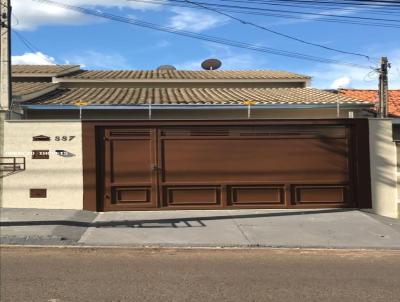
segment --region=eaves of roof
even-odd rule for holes
[[[12,98],[13,102],[23,102],[38,98],[43,96],[58,89],[60,85],[56,83],[30,83],[23,82],[19,83],[13,83],[13,89]]]
[[[30,71],[26,70],[26,71],[13,72],[12,75],[13,78],[29,77],[34,78],[44,78],[42,77],[50,78],[59,76],[63,76],[76,72],[80,70],[80,65],[70,65],[70,66],[63,68],[56,69],[52,70],[50,67],[47,69],[43,71],[38,70],[36,71],[34,70]]]
[[[104,105],[91,105],[82,107],[85,110],[149,110],[150,108],[153,110],[190,110],[194,109],[209,110],[219,110],[223,109],[230,110],[247,108],[247,105],[233,104],[224,104],[218,105],[214,104],[200,105],[190,104],[184,105],[180,104],[170,105],[153,105],[150,104],[146,105],[120,105],[116,106]],[[252,110],[269,109],[334,109],[338,107],[333,104],[260,104],[251,106]],[[79,110],[82,108],[80,107],[72,105],[64,105],[60,104],[54,105],[21,104],[21,107],[30,110]],[[339,108],[344,109],[352,110],[360,109],[367,109],[371,107],[371,104],[366,103],[358,104],[341,104]]]

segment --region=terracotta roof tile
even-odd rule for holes
[[[283,71],[261,70],[240,70],[230,71],[226,70],[204,71],[172,70],[121,70],[103,71],[99,70],[93,71],[89,71],[85,70],[72,76],[63,77],[67,79],[108,80],[147,80],[151,79],[156,80],[160,80],[164,79],[169,80],[208,80],[215,79],[213,80],[223,79],[227,80],[244,79],[257,79],[261,80],[266,79],[301,79],[306,80],[311,78],[307,76]]]
[[[89,105],[129,105],[154,104],[204,104],[241,104],[245,101],[251,100],[258,104],[311,104],[335,104],[339,101],[342,104],[369,104],[369,102],[320,90],[308,88],[60,88],[53,92],[30,101],[29,104],[42,105],[72,105],[78,101],[84,101],[89,103]]]
[[[362,100],[368,101],[374,103],[379,103],[378,90],[370,90],[348,89],[340,89],[339,92],[340,95],[355,98]],[[396,117],[400,117],[400,89],[398,90],[389,90],[388,104],[389,110],[389,115]]]

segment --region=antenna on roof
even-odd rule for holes
[[[171,65],[162,65],[158,67],[157,70],[176,70],[176,67],[175,67]]]
[[[208,59],[204,61],[203,61],[201,65],[204,70],[215,70],[219,69],[222,65],[222,62],[220,60],[216,59]]]

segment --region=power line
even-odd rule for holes
[[[78,12],[89,15],[103,18],[115,21],[156,30],[205,41],[251,50],[265,53],[312,61],[316,62],[340,65],[355,67],[365,69],[371,69],[371,67],[359,64],[330,59],[294,52],[271,48],[261,46],[243,42],[201,34],[183,30],[180,30],[176,28],[164,26],[140,20],[116,15],[82,7],[70,5],[49,0],[31,0],[38,2],[53,5]]]
[[[336,19],[324,17],[313,17],[309,16],[307,19],[305,16],[297,15],[293,16],[289,14],[293,11],[285,10],[289,15],[276,14],[265,12],[265,9],[259,7],[239,6],[226,5],[222,4],[208,3],[208,2],[204,5],[211,6],[216,6],[222,11],[232,12],[245,14],[256,15],[273,16],[286,17],[295,19],[314,20],[312,21],[332,22],[363,25],[374,26],[387,27],[391,27],[398,28],[399,26],[395,24],[382,23],[361,21],[357,20],[350,20]],[[159,0],[128,0],[131,1],[146,3],[152,3],[162,5],[174,6],[183,7],[194,7],[187,5],[184,0],[171,0],[167,1]],[[354,12],[348,10],[349,9],[358,9],[357,14],[361,10],[365,10],[364,8],[360,9],[356,8],[348,7],[346,8],[347,12]],[[219,1],[238,2],[242,3],[246,1],[244,1],[221,0]],[[277,5],[282,6],[282,4],[273,3],[269,3],[265,5]],[[320,9],[318,6],[311,9]],[[391,15],[397,12],[390,11]],[[376,15],[376,9],[372,12]],[[335,17],[341,17],[338,13]],[[307,7],[308,10],[311,7]],[[331,6],[329,10],[332,10]]]
[[[400,20],[393,19],[375,18],[370,17],[350,16],[338,15],[323,13],[318,13],[304,12],[289,10],[278,9],[258,8],[245,6],[231,5],[226,5],[214,3],[211,3],[197,2],[204,5],[219,7],[227,7],[231,8],[255,10],[274,12],[295,14],[308,15],[323,17],[330,17],[361,20],[368,21],[366,20],[373,21],[380,21],[400,23]],[[185,0],[170,0],[168,1],[177,2],[185,2]]]
[[[256,5],[279,6],[296,7],[310,9],[333,8],[339,9],[348,8],[356,8],[364,10],[372,9],[379,12],[393,12],[396,8],[400,8],[400,6],[394,6],[388,7],[388,5],[381,6],[377,5],[369,5],[361,6],[357,4],[352,3],[348,3],[348,4],[329,1],[330,2],[322,1],[311,1],[313,2],[306,1],[286,0],[282,2],[278,0],[271,0],[267,1],[257,0],[217,0],[221,2],[236,3],[244,3],[248,5]],[[398,11],[394,11],[394,13],[398,13]]]
[[[388,4],[396,4],[399,2],[395,0],[382,0],[378,1],[368,0],[346,0],[347,2],[364,3],[369,4],[371,3],[379,5]]]
[[[37,47],[25,37],[20,33],[15,30],[12,29],[12,33],[24,44],[27,49],[33,53],[38,53],[36,52],[42,53],[41,50]],[[52,60],[51,62],[44,54],[44,56],[43,58],[49,63],[53,64]]]
[[[325,6],[317,6],[308,4],[302,5],[296,5],[276,3],[272,2],[275,0],[268,1],[268,3],[260,2],[256,1],[250,2],[250,4],[268,5],[297,7],[299,8],[313,10],[329,9],[331,11],[339,10],[342,13],[370,13],[375,15],[379,14],[400,16],[400,10],[398,11],[377,10],[376,8],[368,10],[367,8],[349,7]],[[187,5],[184,0],[170,0],[166,1],[160,0],[126,0],[131,1],[146,3],[153,3],[161,5],[166,5],[184,7],[193,7]],[[246,9],[250,9],[254,11],[261,9],[260,7],[239,6],[241,7],[234,11],[228,7],[233,7],[229,5],[210,3],[207,2],[203,5],[212,6],[218,5],[220,10],[227,11],[242,13],[246,11]],[[249,4],[248,0],[247,1],[239,0],[219,0],[219,1],[231,3],[244,3]],[[340,16],[339,14],[334,16]],[[290,13],[290,11],[287,12]]]
[[[322,9],[339,10],[343,11],[354,12],[354,10],[358,10],[357,13],[364,13],[387,15],[394,15],[398,16],[400,12],[392,9],[388,10],[383,6],[379,6],[377,9],[377,6],[373,5],[370,7],[361,7],[353,4],[345,5],[338,4],[337,2],[330,2],[329,4],[325,4],[326,2],[319,4],[319,1],[314,1],[310,3],[309,2],[287,1],[284,4],[276,0],[268,1],[268,2],[256,0],[218,0],[222,2],[239,3],[243,3],[255,5],[280,6],[289,7],[293,7],[312,10]]]
[[[219,5],[221,11],[230,12],[249,15],[264,16],[297,20],[314,21],[320,22],[337,23],[358,25],[365,26],[370,26],[392,28],[400,28],[400,25],[395,24],[391,24],[379,22],[369,22],[357,20],[347,20],[331,18],[323,17],[316,17],[297,15],[290,15],[290,11],[288,11],[288,14],[276,13],[272,13],[261,11],[257,11],[258,8],[252,7],[250,11],[245,9],[236,9],[226,8],[225,9],[226,5]],[[130,0],[132,1],[146,3],[152,3],[162,5],[181,7],[187,7],[191,8],[204,9],[193,5],[189,5],[184,1],[170,0],[166,2],[161,0]]]
[[[337,5],[341,6],[346,5],[360,6],[385,8],[389,6],[394,7],[399,7],[400,3],[397,1],[391,1],[383,3],[379,3],[376,1],[364,1],[362,2],[349,0],[337,1],[312,0],[274,0],[270,1],[254,0],[248,0],[248,2],[255,2],[262,3],[277,2],[286,3],[288,2],[306,4],[313,4],[318,5],[322,4]]]
[[[396,2],[392,1],[389,3],[382,3],[380,4],[376,2],[372,1],[365,1],[365,3],[356,2],[351,0],[338,0],[334,1],[328,0],[246,0],[248,1],[241,0],[242,2],[251,3],[265,3],[267,4],[271,2],[291,3],[312,4],[318,5],[323,4],[336,5],[340,5],[338,6],[344,5],[349,6],[347,5],[362,6],[360,5],[367,6],[371,6],[384,7],[393,6],[395,7],[400,6],[400,2],[398,1]],[[231,0],[233,2],[237,2],[239,1]],[[221,1],[226,1],[224,0],[218,0]]]
[[[320,44],[314,43],[282,33],[268,28],[257,24],[252,22],[241,19],[229,14],[220,11],[201,4],[189,0],[185,0],[185,2],[198,6],[222,15],[237,21],[244,25],[249,25],[257,28],[263,30],[267,31],[274,34],[305,44],[322,48],[328,50],[344,54],[348,54],[352,55],[359,56],[366,58],[369,60],[370,56],[363,54],[352,52],[346,51],[325,46]]]
[[[15,30],[12,29],[12,33],[24,44],[27,49],[33,53],[40,51],[28,40]]]

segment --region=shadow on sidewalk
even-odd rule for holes
[[[0,221],[0,227],[27,226],[63,226],[82,227],[86,228],[90,227],[101,228],[124,228],[128,227],[135,228],[175,228],[198,227],[204,227],[208,226],[203,222],[210,221],[217,221],[237,219],[252,219],[287,216],[310,215],[327,214],[334,213],[355,211],[352,209],[328,209],[324,210],[302,211],[285,211],[268,213],[232,215],[230,214],[224,215],[192,217],[184,218],[149,219],[141,220],[124,220],[112,221],[90,222],[71,221],[65,220],[21,221]]]

